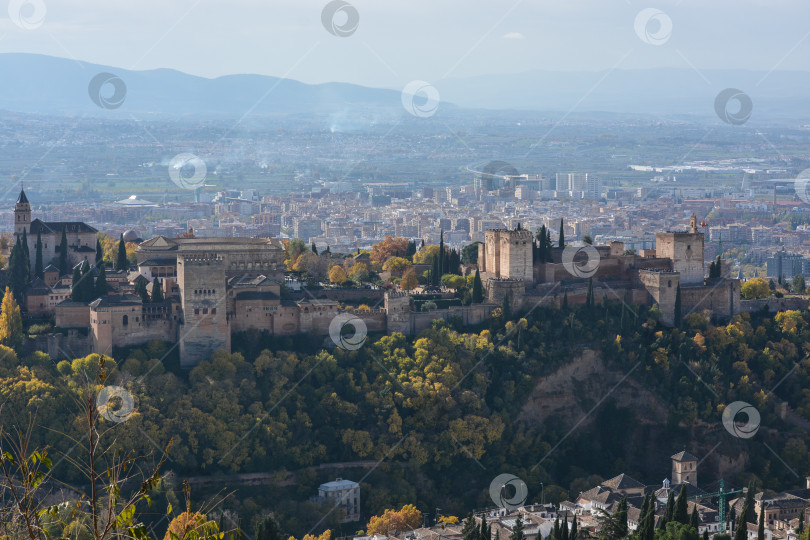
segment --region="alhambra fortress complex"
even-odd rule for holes
[[[528,310],[537,305],[562,305],[564,297],[570,303],[584,303],[591,277],[595,298],[620,299],[630,305],[659,305],[663,324],[672,325],[676,317],[676,297],[680,293],[682,314],[707,310],[718,318],[727,318],[749,308],[740,300],[740,281],[729,277],[727,264],[723,264],[722,277],[706,278],[703,235],[694,216],[687,231],[657,233],[656,249],[627,254],[621,241],[605,246],[552,248],[549,262],[533,262],[534,235],[526,230],[489,230],[479,248],[479,269],[486,292],[485,303],[416,312],[410,294],[372,289],[329,289],[291,293],[284,286],[284,246],[276,238],[169,238],[160,236],[138,243],[137,266],[126,271],[106,271],[110,293],[87,303],[71,301],[71,275],[60,275],[55,263],[63,230],[68,237],[70,266],[94,261],[97,231],[84,223],[32,221],[31,206],[23,190],[15,206],[15,235],[27,234],[31,261],[35,256],[34,237],[41,235],[45,279],[34,277],[24,290],[24,309],[30,317],[53,317],[58,331],[41,337],[38,346],[56,358],[95,353],[112,354],[116,347],[137,346],[156,339],[179,344],[181,364],[193,367],[219,349],[230,350],[232,334],[252,329],[266,331],[273,335],[313,334],[327,336],[333,318],[342,313],[361,319],[369,332],[401,332],[409,336],[429,327],[435,318],[460,317],[464,324],[482,323],[509,296],[513,310]],[[165,300],[145,303],[134,291],[139,282],[149,282],[149,290],[157,279]],[[362,298],[377,299],[378,309],[360,310],[340,307]],[[475,272],[474,268],[464,267],[458,273]]]

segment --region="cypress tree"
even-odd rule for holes
[[[688,509],[686,488],[686,484],[682,484],[681,488],[674,507],[673,520],[679,523],[685,524],[689,524],[690,521],[688,513]]]
[[[577,518],[574,514],[571,529],[571,531],[569,535],[569,540],[577,540],[578,533]]]
[[[97,238],[96,248],[95,265],[97,267],[101,266],[103,261],[103,250],[100,241],[101,240]]]
[[[26,279],[21,244],[19,236],[17,241],[11,251],[8,267],[8,285],[18,305],[22,306],[23,290],[26,284]]]
[[[502,305],[502,314],[505,321],[512,320],[512,315],[510,299],[510,294],[505,294]]]
[[[105,264],[102,263],[98,268],[98,276],[96,280],[95,289],[95,293],[94,295],[96,298],[105,296],[109,292],[109,288],[106,279],[106,273]]]
[[[558,247],[561,248],[565,248],[564,225],[562,217],[560,223],[559,238],[559,243]]]
[[[80,288],[82,300],[86,302],[94,299],[95,287],[94,277],[90,265],[86,259],[81,265],[81,283]]]
[[[39,279],[44,279],[44,273],[42,245],[41,235],[41,231],[37,230],[37,238],[35,246],[35,267],[34,272],[35,276],[41,278]]]
[[[589,279],[586,300],[586,307],[591,308],[594,306],[593,280],[591,276]]]
[[[695,528],[695,531],[699,531],[699,516],[697,507],[697,503],[693,507],[693,511],[691,515],[691,519],[690,522],[691,526]]]
[[[566,512],[563,517],[562,521],[561,522],[561,540],[568,540],[569,533],[567,517],[567,512]]]
[[[663,517],[659,526],[659,529],[663,530],[665,526],[668,522],[672,521],[674,513],[675,500],[674,495],[674,491],[670,489]]]
[[[63,226],[59,249],[59,262],[58,260],[60,276],[66,275],[69,269],[68,254],[68,243],[66,234],[66,230]]]
[[[616,531],[619,538],[624,538],[628,533],[628,510],[626,497],[623,497],[619,503],[615,514],[616,526]]]
[[[561,309],[564,311],[567,311],[569,306],[568,305],[568,300],[567,291],[565,291]]]
[[[432,265],[430,274],[431,278],[431,285],[436,286],[440,285],[441,272],[439,258],[439,253],[432,258]]]
[[[510,540],[525,540],[524,527],[522,518],[520,514],[519,514],[516,519],[515,525],[511,535],[510,536]]]
[[[743,513],[744,511],[747,520],[752,523],[755,523],[757,517],[754,508],[754,502],[755,488],[753,482],[751,482],[747,489],[744,506]],[[742,513],[741,516],[742,519]]]
[[[440,230],[440,235],[439,254],[438,252],[439,260],[438,266],[439,276],[443,275],[446,271],[445,270],[445,254],[443,234],[443,230]]]
[[[23,229],[22,242],[22,250],[23,256],[26,281],[31,274],[30,253],[27,237],[27,231]]]
[[[555,540],[561,540],[561,531],[560,526],[559,517],[558,515],[555,519],[552,531],[552,538]]]
[[[161,286],[158,278],[153,279],[153,284],[151,294],[151,302],[163,302],[163,295]]]
[[[480,276],[479,270],[477,269],[474,277],[472,293],[472,303],[482,303],[484,298],[482,282]]]
[[[739,517],[735,531],[733,539],[736,540],[747,540],[747,524],[748,520],[747,513],[747,508],[748,507],[744,506]]]
[[[317,256],[318,252],[315,242],[312,242],[311,247],[311,251],[315,254],[316,254]]]
[[[799,521],[798,526],[796,530],[797,535],[801,536],[804,530],[805,510],[803,507],[799,515]]]
[[[81,301],[81,291],[80,286],[82,277],[80,268],[77,264],[73,269],[71,291],[71,299],[77,302]]]
[[[479,535],[479,540],[491,540],[491,528],[487,526],[486,519],[485,517],[482,517],[480,530]]]
[[[146,281],[142,280],[139,280],[134,292],[139,296],[144,303],[149,303],[149,296],[146,285]]]
[[[710,540],[709,538],[709,534],[708,529],[705,529],[703,533],[703,540]]]
[[[676,327],[680,327],[682,320],[682,314],[681,291],[680,284],[677,285],[676,291],[676,295],[674,309],[674,323]]]
[[[645,495],[640,509],[638,530],[641,532],[644,528],[644,523],[647,517],[647,514],[650,502],[649,495]]]
[[[654,540],[655,536],[655,502],[651,494],[651,499],[648,508],[647,513],[647,517],[644,528],[643,535],[640,540]]]
[[[463,540],[477,540],[478,532],[475,522],[474,517],[472,513],[470,513],[465,521],[464,521],[462,529],[462,534]]]
[[[117,256],[115,269],[119,271],[124,270],[125,272],[128,268],[128,263],[126,251],[126,246],[122,235],[121,235],[118,246]]]
[[[764,517],[764,504],[762,504],[762,508],[759,514],[759,518],[757,534],[757,540],[765,540]]]

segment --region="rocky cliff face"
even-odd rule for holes
[[[577,423],[579,428],[587,429],[595,419],[597,406],[610,398],[618,408],[625,408],[637,412],[638,421],[647,424],[666,424],[668,411],[666,405],[651,392],[642,386],[626,373],[607,367],[599,351],[585,349],[568,363],[549,376],[543,377],[538,381],[532,394],[521,410],[520,419],[530,424],[540,424],[552,419],[572,429]]]

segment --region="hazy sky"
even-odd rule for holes
[[[359,15],[359,26],[349,38],[329,34],[320,21],[325,0],[38,0],[45,8],[41,26],[34,5],[20,8],[36,28],[25,30],[14,23],[5,9],[0,11],[0,51],[41,53],[133,69],[172,68],[207,77],[236,73],[256,73],[293,78],[307,82],[345,81],[374,86],[397,88],[414,79],[435,82],[443,78],[532,70],[592,70],[655,67],[810,70],[810,0],[690,0],[649,2],[627,0],[350,0]],[[657,8],[672,22],[661,45],[645,43],[633,27],[638,13],[647,8]],[[662,29],[658,18],[645,27],[654,39]],[[25,0],[1,0],[14,9]]]

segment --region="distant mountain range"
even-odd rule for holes
[[[310,85],[289,79],[258,75],[232,75],[211,79],[191,75],[169,69],[135,71],[48,56],[20,53],[6,53],[0,56],[0,109],[18,112],[46,114],[81,114],[125,118],[133,114],[201,118],[290,115],[336,115],[349,119],[354,112],[402,116],[403,112],[400,89],[379,89],[344,83]],[[767,72],[731,70],[654,69],[650,70],[616,70],[609,72],[563,72],[533,71],[524,73],[444,80],[434,83],[441,95],[440,113],[451,108],[503,110],[601,112],[654,115],[670,117],[684,115],[716,119],[714,98],[727,87],[737,88],[749,95],[753,104],[752,122],[782,118],[810,118],[810,72],[779,71]]]

